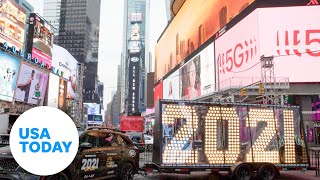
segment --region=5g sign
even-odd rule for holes
[[[231,105],[226,106],[222,105],[212,104],[201,105],[197,104],[184,105],[172,103],[163,103],[162,108],[161,117],[163,133],[162,154],[162,160],[163,164],[233,164],[240,161],[245,162],[268,162],[276,164],[281,163],[292,164],[297,162],[295,135],[295,125],[294,110],[289,108],[283,109],[275,109],[268,107]],[[281,148],[280,141],[283,143]]]

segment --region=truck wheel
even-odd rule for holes
[[[263,164],[258,170],[257,175],[258,173],[258,178],[262,180],[274,180],[276,176],[276,170],[274,166],[275,165],[269,164]]]
[[[122,167],[119,175],[119,179],[124,180],[132,180],[134,175],[134,168],[132,164],[130,163],[125,163]]]
[[[253,171],[250,165],[246,164],[241,164],[234,170],[233,175],[233,179],[240,180],[250,180],[252,177]]]

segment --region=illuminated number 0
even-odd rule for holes
[[[210,107],[206,116],[205,121],[205,153],[210,164],[220,164],[225,163],[230,164],[235,163],[237,159],[240,152],[239,129],[239,121],[238,116],[234,108],[226,107],[228,108],[222,107]],[[218,134],[218,120],[222,123],[227,122],[228,124],[228,134],[226,135],[228,139],[228,148],[224,150],[218,150],[218,140],[217,142]]]

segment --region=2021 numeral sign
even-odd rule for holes
[[[194,164],[199,162],[199,150],[194,149],[191,144],[196,138],[195,134],[204,129],[204,137],[202,142],[204,147],[204,155],[208,164],[233,164],[239,161],[254,162],[261,162],[280,163],[280,157],[278,141],[279,129],[280,125],[272,109],[264,108],[249,108],[244,117],[239,117],[236,106],[227,107],[221,106],[210,106],[204,115],[204,127],[199,126],[200,122],[199,117],[196,112],[195,106],[189,105],[170,104],[165,106],[162,113],[162,123],[164,127],[174,126],[177,127],[177,119],[180,119],[179,127],[172,133],[173,137],[167,142],[163,152],[163,163],[168,164],[180,164],[189,163]],[[280,124],[283,126],[284,146],[284,163],[296,163],[294,132],[294,125],[293,110],[283,110],[283,122]],[[249,131],[250,140],[244,149],[241,146],[240,131]],[[240,120],[245,122],[245,127],[240,127]]]

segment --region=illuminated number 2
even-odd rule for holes
[[[163,162],[166,163],[191,163],[193,164],[198,162],[198,152],[192,149],[184,148],[188,144],[190,139],[192,139],[193,135],[198,127],[198,118],[196,113],[193,107],[189,106],[167,105],[164,110],[162,117],[164,126],[172,125],[176,123],[176,119],[178,118],[187,120],[182,124],[178,131],[174,133],[174,137],[170,141],[165,148],[163,155]]]
[[[256,136],[251,138],[253,142],[252,146],[246,156],[247,158],[247,162],[262,162],[279,163],[279,153],[276,142],[275,148],[270,149],[269,151],[267,147],[268,146],[273,138],[276,137],[276,133],[277,121],[274,116],[273,110],[259,109],[250,109],[249,113],[249,117],[246,118],[247,122],[247,126],[250,123],[251,128],[255,127],[258,128],[258,124],[259,122],[264,122],[265,123],[264,128],[261,124],[260,128],[255,131]],[[250,132],[253,132],[252,128]],[[253,158],[252,160],[252,156],[253,154]]]
[[[240,152],[239,129],[239,119],[237,114],[234,108],[226,107],[228,108],[222,107],[210,107],[206,116],[205,121],[205,153],[210,164],[214,164],[215,163],[219,164],[224,163],[229,163],[227,164],[235,163],[237,159]],[[219,146],[217,141],[219,132],[224,128],[218,127],[218,121],[222,124],[228,123],[228,129],[227,133],[223,133],[222,136],[225,135],[228,140],[228,146],[226,149],[223,144]],[[221,140],[226,138],[219,138]],[[219,150],[217,149],[225,149],[223,150]]]

